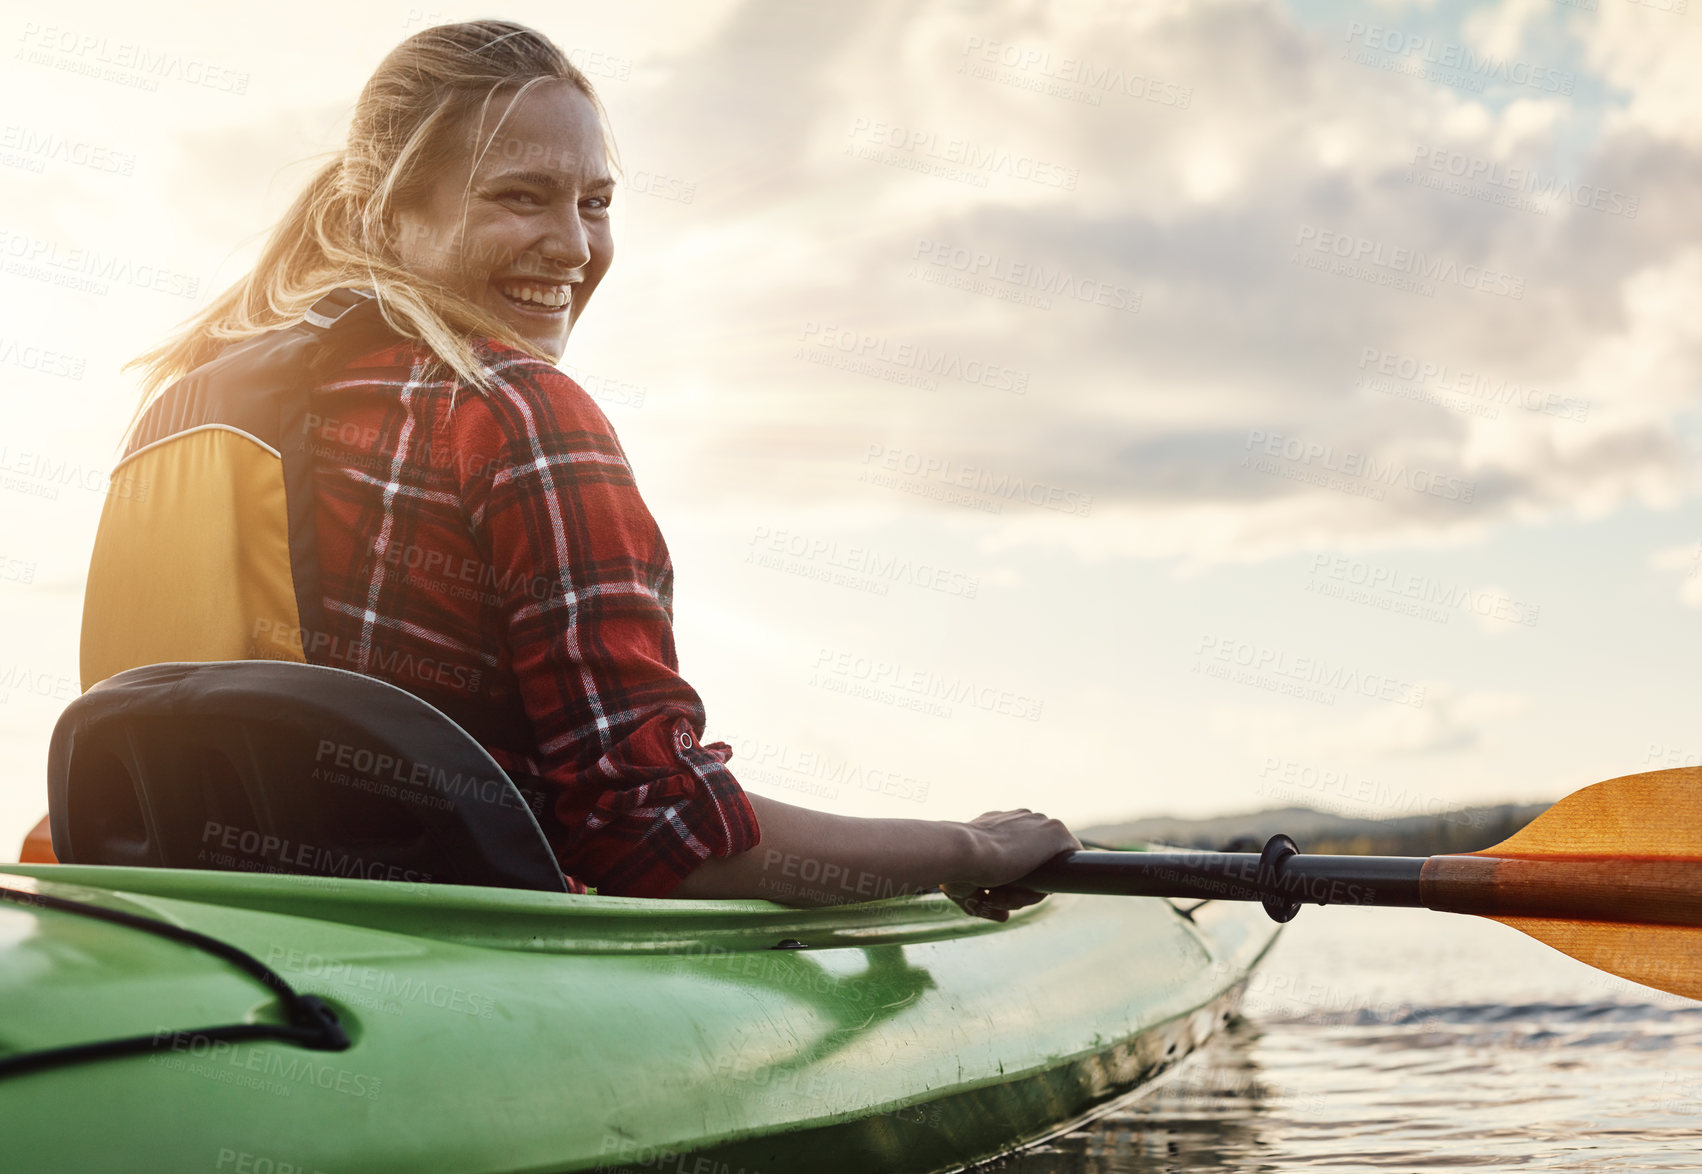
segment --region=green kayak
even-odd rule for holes
[[[706,1174],[955,1170],[1058,1132],[1176,1064],[1230,1016],[1246,977],[1278,930],[1257,907],[1210,903],[1185,913],[1163,899],[1057,895],[998,924],[969,917],[938,893],[803,911],[757,901],[644,900],[469,886],[193,870],[79,865],[0,865],[0,985],[0,1168],[27,1170],[305,1174],[627,1170]],[[185,927],[253,956],[297,993],[322,999],[348,1036],[340,1051],[279,1039],[228,1040],[196,1032],[214,1025],[281,1023],[281,996],[228,957],[52,898]],[[20,1056],[150,1034],[158,1045],[144,1054],[100,1055],[18,1070]]]

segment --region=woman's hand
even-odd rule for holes
[[[1061,853],[1082,848],[1078,839],[1059,821],[1025,809],[1002,812],[988,812],[964,825],[971,830],[972,850],[964,874],[940,885],[941,890],[969,914],[999,922],[1007,921],[1010,910],[1031,905],[1045,898],[1046,894],[1010,884]]]

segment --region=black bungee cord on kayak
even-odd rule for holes
[[[164,937],[217,956],[256,978],[279,997],[289,1022],[278,1024],[235,1024],[183,1030],[162,1030],[146,1035],[50,1048],[0,1057],[0,1078],[73,1063],[185,1048],[199,1042],[233,1042],[253,1040],[274,1040],[320,1051],[343,1051],[352,1045],[333,1009],[317,997],[296,992],[283,977],[252,955],[224,941],[167,922],[63,898],[0,885],[0,900],[91,917]]]

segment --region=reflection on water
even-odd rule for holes
[[[1146,1174],[1163,1171],[1274,1171],[1300,1168],[1380,1172],[1466,1167],[1479,1171],[1702,1171],[1702,1005],[1613,980],[1492,922],[1402,910],[1308,909],[1289,929],[1249,985],[1244,1015],[1163,1082],[1082,1129],[991,1166],[1002,1174]]]
[[[1063,1174],[1177,1170],[1253,1169],[1267,1145],[1262,1135],[1272,1112],[1280,1109],[1283,1092],[1270,1086],[1253,1055],[1257,1029],[1245,1021],[1237,1021],[1166,1083],[1088,1126],[991,1167],[1003,1174]]]

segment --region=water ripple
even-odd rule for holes
[[[1603,975],[1493,922],[1410,911],[1334,910],[1292,924],[1248,986],[1242,1015],[1159,1085],[1125,1099],[1089,1126],[991,1166],[1005,1174],[1145,1174],[1192,1171],[1283,1171],[1307,1168],[1384,1173],[1436,1169],[1567,1172],[1702,1170],[1702,1006]]]

